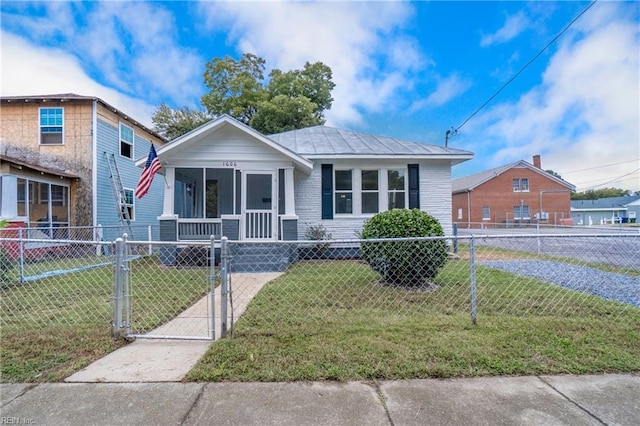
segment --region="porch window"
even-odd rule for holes
[[[119,130],[120,148],[120,155],[132,159],[133,157],[134,129],[120,122]]]
[[[405,202],[406,196],[406,181],[405,177],[406,171],[402,169],[398,170],[388,170],[388,209],[390,210],[396,208],[405,208],[406,204]]]
[[[362,213],[378,213],[379,209],[379,175],[378,170],[362,170],[361,174],[362,180]]]
[[[69,217],[69,187],[64,185],[59,185],[41,181],[37,181],[24,178],[17,178],[17,215],[29,218],[29,227],[47,228],[64,226],[68,225]]]
[[[236,204],[236,191],[240,186],[240,174],[233,169],[197,168],[176,168],[175,174],[174,197],[174,211],[180,218],[191,219],[205,218],[210,219],[220,218],[224,214],[236,214],[235,208]]]
[[[337,214],[349,214],[353,213],[353,185],[352,170],[335,170],[335,210]]]
[[[39,112],[40,144],[45,145],[50,145],[63,144],[64,138],[63,140],[64,128],[63,123],[64,121],[63,108],[40,108]]]

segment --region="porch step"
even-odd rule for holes
[[[241,243],[230,246],[231,257],[232,256],[229,268],[231,272],[285,272],[291,263],[292,257],[292,247],[275,244],[244,244]]]

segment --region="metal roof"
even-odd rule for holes
[[[473,157],[472,152],[423,143],[415,142],[384,136],[368,134],[325,126],[315,126],[266,136],[290,150],[308,158],[337,157],[341,156],[348,157],[376,156],[387,157],[403,156],[414,157],[437,157],[464,161]]]
[[[640,195],[636,195],[632,196],[612,197],[593,200],[571,200],[571,210],[607,210],[624,209],[631,203],[640,199]]]

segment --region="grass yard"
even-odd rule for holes
[[[329,262],[322,264],[298,264],[283,276],[265,286],[236,325],[235,338],[216,342],[188,376],[190,381],[263,381],[392,379],[576,373],[640,372],[640,309],[579,293],[480,266],[476,271],[484,284],[478,288],[478,326],[471,325],[469,312],[468,263],[451,260],[437,278],[440,289],[434,292],[413,292],[380,286],[368,266],[352,262]],[[557,309],[560,302],[569,300],[577,303]],[[525,285],[517,285],[519,280],[528,280]]]
[[[26,382],[59,381],[112,351],[126,344],[126,340],[113,338],[111,334],[114,277],[112,265],[64,275],[53,276],[24,284],[4,287],[0,290],[2,315],[0,323],[2,327],[0,354],[1,382]],[[208,269],[180,269],[162,268],[157,259],[152,257],[131,262],[132,276],[132,324],[139,330],[147,330],[167,321],[202,297],[208,290]]]

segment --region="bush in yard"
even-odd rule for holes
[[[431,239],[417,238],[404,241],[366,242],[361,242],[361,253],[364,260],[390,284],[406,286],[419,286],[425,284],[425,280],[434,278],[447,260],[447,248],[444,239]],[[361,239],[376,239],[422,237],[444,236],[443,230],[437,219],[425,212],[415,209],[394,209],[376,214],[364,224],[361,234]]]

